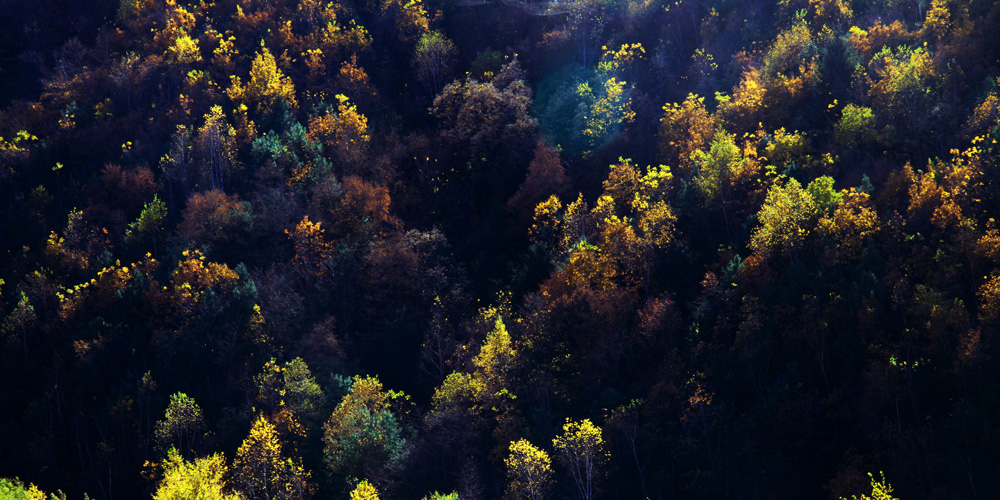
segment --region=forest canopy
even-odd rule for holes
[[[0,499],[436,500],[670,498],[961,499],[991,497],[1000,485],[1000,249],[1000,3],[983,0],[333,0],[48,0],[5,4],[0,42]]]

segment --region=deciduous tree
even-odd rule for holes
[[[310,481],[310,473],[304,470],[299,459],[295,457],[288,457],[284,454],[276,429],[262,414],[254,422],[249,434],[238,449],[233,465],[234,484],[248,500],[301,500],[310,498],[314,488]]]
[[[508,456],[505,460],[508,480],[507,491],[518,498],[523,498],[531,500],[541,500],[547,496],[548,490],[551,485],[551,460],[545,451],[536,447],[527,440],[523,439],[510,443]]]
[[[170,395],[170,401],[163,420],[157,422],[155,433],[157,444],[160,450],[165,452],[169,450],[176,454],[178,459],[183,455],[191,455],[197,439],[204,432],[205,426],[204,417],[201,409],[197,404],[194,399],[181,392]]]
[[[578,422],[567,419],[563,427],[563,434],[553,439],[553,443],[558,461],[569,470],[577,488],[577,492],[583,500],[592,500],[594,492],[594,483],[601,473],[600,468],[606,456],[601,429],[594,425],[588,418]]]
[[[389,394],[384,390],[378,378],[355,376],[349,390],[324,425],[324,461],[333,473],[353,477],[377,477],[391,461],[399,457],[406,441],[398,421],[389,404]]]
[[[240,500],[244,497],[238,493],[230,493],[226,482],[226,478],[229,472],[224,455],[219,453],[189,461],[185,460],[176,449],[171,448],[161,465],[163,473],[156,490],[153,496],[154,500]]]

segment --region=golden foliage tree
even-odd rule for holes
[[[753,232],[749,245],[755,252],[765,257],[783,251],[793,262],[797,262],[798,252],[810,230],[809,222],[816,212],[813,199],[797,180],[791,179],[783,185],[776,184],[769,189],[766,199],[758,214],[758,226]]]
[[[360,482],[350,494],[350,500],[380,500],[378,493],[374,486],[366,479]]]
[[[204,125],[198,129],[193,141],[194,151],[206,171],[200,173],[198,180],[201,188],[223,191],[239,168],[236,143],[237,131],[227,122],[221,106],[211,106],[209,113],[204,115]]]
[[[330,271],[330,260],[333,244],[325,239],[322,222],[314,223],[310,221],[308,216],[304,216],[293,231],[284,231],[294,243],[295,255],[292,262],[296,269],[304,275],[311,274],[318,276],[323,275]]]
[[[692,153],[697,150],[703,148],[712,136],[715,128],[715,121],[706,110],[704,104],[704,98],[690,93],[683,103],[667,103],[663,108],[664,114],[660,121],[658,133],[660,159],[668,164],[686,167],[690,165]]]
[[[367,155],[369,139],[367,117],[359,112],[354,104],[350,103],[348,97],[341,94],[336,96],[339,102],[335,113],[331,111],[321,116],[317,116],[309,122],[308,131],[309,138],[322,144],[328,157],[332,159],[340,174],[353,175],[359,174]]]
[[[310,481],[310,473],[305,471],[297,457],[286,457],[282,451],[282,446],[275,428],[262,414],[254,422],[249,434],[238,449],[233,465],[234,484],[250,500],[303,500],[311,497],[314,488]]]
[[[891,485],[886,482],[884,475],[881,471],[879,474],[879,479],[876,479],[874,475],[869,472],[869,476],[872,490],[870,494],[863,494],[859,497],[853,494],[851,498],[853,500],[900,500],[892,495],[893,489]]]
[[[531,500],[541,500],[546,496],[551,484],[552,469],[549,455],[543,450],[534,446],[528,440],[523,439],[510,443],[508,456],[505,460],[508,481],[507,488],[508,492],[517,498],[523,498]]]
[[[293,82],[277,67],[277,62],[266,46],[262,45],[261,50],[252,62],[248,83],[244,85],[239,77],[234,77],[230,86],[226,91],[228,96],[236,103],[251,106],[259,113],[265,113],[271,111],[276,101],[281,98],[292,108],[296,108],[297,104]]]
[[[153,497],[154,500],[240,500],[244,498],[241,494],[229,492],[226,482],[226,478],[229,472],[224,455],[219,453],[189,461],[185,460],[176,449],[171,448],[161,466],[163,473]]]
[[[557,460],[563,464],[570,472],[582,500],[592,500],[594,491],[594,483],[600,473],[599,468],[606,457],[601,429],[594,425],[588,418],[578,422],[567,419],[563,427],[563,434],[553,439],[553,445],[556,451]]]

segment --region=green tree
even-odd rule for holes
[[[52,494],[46,494],[33,484],[26,485],[18,479],[0,478],[0,499],[7,500],[66,500],[66,495],[60,491]]]
[[[158,199],[158,195],[154,194],[153,200],[145,205],[138,219],[129,225],[125,234],[125,241],[131,244],[140,244],[148,239],[152,241],[154,257],[157,255],[157,239],[162,237],[164,231],[163,224],[167,214],[167,209],[165,203]]]
[[[390,407],[389,395],[383,388],[377,377],[365,377],[357,376],[352,380],[349,393],[345,395],[324,425],[324,460],[333,473],[354,477],[375,477],[392,461],[401,455],[405,442],[402,430]]]
[[[460,500],[457,492],[452,492],[448,494],[444,494],[436,491],[425,496],[424,496],[422,500]]]
[[[275,414],[283,407],[290,408],[295,414],[309,423],[318,422],[323,405],[324,396],[322,388],[312,375],[307,364],[301,358],[297,357],[283,365],[279,365],[273,358],[265,364],[260,374],[253,378],[257,387],[257,402],[262,410]]]
[[[22,291],[17,305],[5,319],[0,327],[0,333],[7,335],[13,335],[20,334],[24,355],[26,359],[28,355],[28,331],[32,329],[38,322],[38,318],[35,309],[27,295]]]
[[[163,420],[156,422],[155,436],[158,447],[164,452],[176,447],[182,455],[188,455],[192,453],[198,436],[203,432],[205,427],[203,414],[201,409],[197,404],[194,399],[181,392],[170,395],[170,400]]]
[[[841,118],[836,124],[834,128],[835,137],[840,144],[849,149],[872,144],[879,138],[875,126],[875,117],[871,108],[848,104],[843,108]]]
[[[730,230],[731,221],[730,216],[731,206],[746,192],[759,171],[759,163],[753,159],[745,157],[734,136],[722,129],[717,129],[707,150],[699,149],[694,152],[691,157],[697,173],[693,180],[696,187],[707,204],[716,206],[721,210],[727,235],[732,242]]]
[[[930,122],[933,115],[925,111],[932,108],[938,96],[933,84],[937,76],[934,62],[929,52],[922,47],[913,48],[902,46],[895,50],[885,46],[869,61],[867,82],[870,88],[869,94],[879,117],[886,116],[909,133],[909,141],[916,141],[917,136]]]

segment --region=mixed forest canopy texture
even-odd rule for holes
[[[0,3],[0,476],[0,499],[308,500],[815,499],[987,499],[1000,497],[1000,23],[1000,1],[964,0],[50,0]]]

